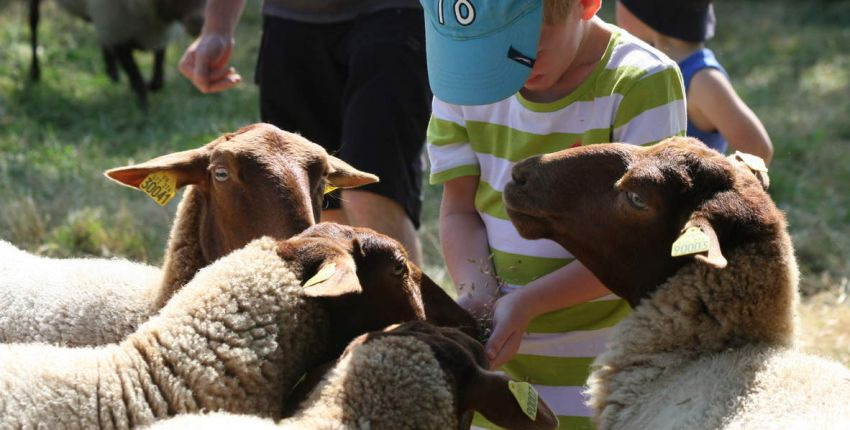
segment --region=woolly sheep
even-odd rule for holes
[[[839,364],[794,350],[798,271],[784,217],[763,189],[767,183],[762,166],[747,160],[730,161],[691,138],[673,138],[646,148],[620,144],[593,145],[528,159],[515,165],[503,196],[511,220],[526,239],[551,238],[572,252],[612,291],[629,301],[635,311],[616,327],[607,352],[598,357],[588,383],[589,404],[593,407],[599,429],[660,429],[845,428],[850,422],[850,371]],[[674,241],[690,229],[697,239],[696,255],[671,257]]]
[[[147,107],[147,90],[157,90],[162,88],[164,79],[163,73],[166,47],[169,31],[173,23],[180,21],[188,33],[194,36],[199,35],[203,22],[205,0],[55,0],[59,5],[71,15],[93,23],[97,32],[108,74],[113,81],[118,82],[118,63],[127,74],[131,87],[136,94],[139,104],[143,107]],[[37,82],[40,78],[40,68],[37,53],[38,41],[37,30],[40,17],[40,0],[30,0],[30,28],[31,60],[30,79]],[[154,72],[150,83],[146,85],[132,54],[135,49],[149,50],[154,51]]]
[[[525,415],[508,388],[508,378],[502,374],[485,370],[487,363],[482,346],[474,339],[454,329],[437,327],[421,321],[415,321],[357,337],[348,347],[335,366],[331,368],[294,415],[278,423],[253,417],[242,417],[221,413],[207,415],[181,416],[154,425],[152,429],[160,430],[194,428],[291,429],[449,429],[468,428],[474,410],[480,411],[495,424],[512,429],[553,429],[557,427],[557,418],[544,402],[539,401],[534,421]]]
[[[30,428],[46,422],[55,427],[89,428],[100,427],[128,428],[150,424],[156,419],[182,413],[217,411],[279,418],[291,387],[306,370],[341,353],[335,345],[347,345],[354,336],[400,321],[423,318],[434,304],[423,290],[428,286],[417,282],[417,268],[408,262],[402,245],[387,237],[361,228],[356,235],[370,240],[338,239],[338,229],[317,224],[302,235],[280,242],[264,236],[205,268],[156,315],[120,343],[94,348],[65,348],[38,344],[0,345],[0,421],[4,426]],[[468,323],[471,317],[449,299],[457,318],[434,320],[437,324],[455,325]],[[451,315],[448,309],[439,315]]]
[[[302,231],[318,219],[324,186],[351,187],[376,181],[377,177],[359,171],[326,153],[324,149],[295,134],[287,133],[267,124],[255,124],[222,136],[199,148],[162,156],[141,164],[107,171],[109,177],[131,187],[137,187],[150,173],[167,172],[176,177],[178,187],[187,187],[173,223],[162,271],[148,266],[121,260],[88,259],[80,260],[49,259],[26,254],[7,244],[0,248],[0,325],[0,342],[42,342],[70,346],[98,345],[120,341],[164,305],[170,296],[188,282],[203,267],[263,234],[284,239]]]

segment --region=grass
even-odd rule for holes
[[[142,161],[169,152],[196,147],[222,133],[259,120],[256,86],[246,83],[219,95],[202,95],[176,72],[176,62],[190,39],[179,33],[169,48],[164,91],[152,95],[149,113],[140,112],[125,80],[116,85],[107,80],[92,25],[67,16],[52,2],[43,2],[40,35],[43,77],[39,84],[29,83],[29,38],[26,3],[19,0],[0,0],[0,133],[0,237],[30,250],[50,255],[120,255],[160,265],[167,232],[176,204],[161,208],[139,192],[110,182],[101,174],[106,169]],[[818,346],[838,338],[850,307],[839,299],[850,274],[850,97],[850,1],[742,1],[717,3],[717,37],[709,43],[725,65],[738,92],[765,123],[777,151],[771,170],[771,194],[788,217],[803,274],[801,289],[808,298],[801,313],[805,325],[818,329]],[[247,82],[251,82],[261,28],[259,2],[249,2],[238,29],[233,63]],[[439,254],[437,222],[440,188],[425,185],[422,237],[426,260],[425,271],[445,285],[447,278]],[[827,352],[848,362],[848,345],[839,343],[835,349]],[[137,55],[143,73],[149,73],[152,60],[150,54]],[[605,1],[601,17],[613,21],[613,1]]]

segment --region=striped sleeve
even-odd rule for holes
[[[443,102],[435,97],[432,103],[432,113],[427,132],[427,147],[431,169],[430,180],[431,184],[439,184],[463,176],[474,176],[480,174],[480,167],[475,152],[470,144],[464,119],[460,107]]]
[[[614,141],[642,145],[652,144],[675,135],[684,136],[687,127],[686,120],[686,103],[682,77],[678,67],[673,64],[663,64],[654,70],[650,70],[634,83],[624,94],[615,116],[613,137]]]

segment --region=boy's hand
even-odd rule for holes
[[[202,93],[213,93],[222,91],[230,88],[241,82],[241,76],[237,74],[234,68],[227,66],[233,46],[233,38],[217,33],[204,33],[189,46],[181,59],[178,67],[181,73],[189,79]]]
[[[493,332],[488,341],[485,350],[490,362],[491,369],[496,369],[502,366],[514,356],[518,350],[523,336],[531,320],[532,316],[522,302],[522,295],[515,291],[500,298],[495,303],[493,318]]]

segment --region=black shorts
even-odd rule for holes
[[[431,94],[428,86],[424,44],[424,22],[421,9],[384,9],[349,21],[326,24],[306,23],[264,15],[263,34],[255,76],[260,89],[261,119],[285,130],[298,132],[360,170],[378,175],[381,181],[361,188],[387,197],[399,203],[417,228],[420,222],[423,157],[422,152],[430,109]],[[332,196],[327,199],[326,208],[335,208],[345,204]]]

